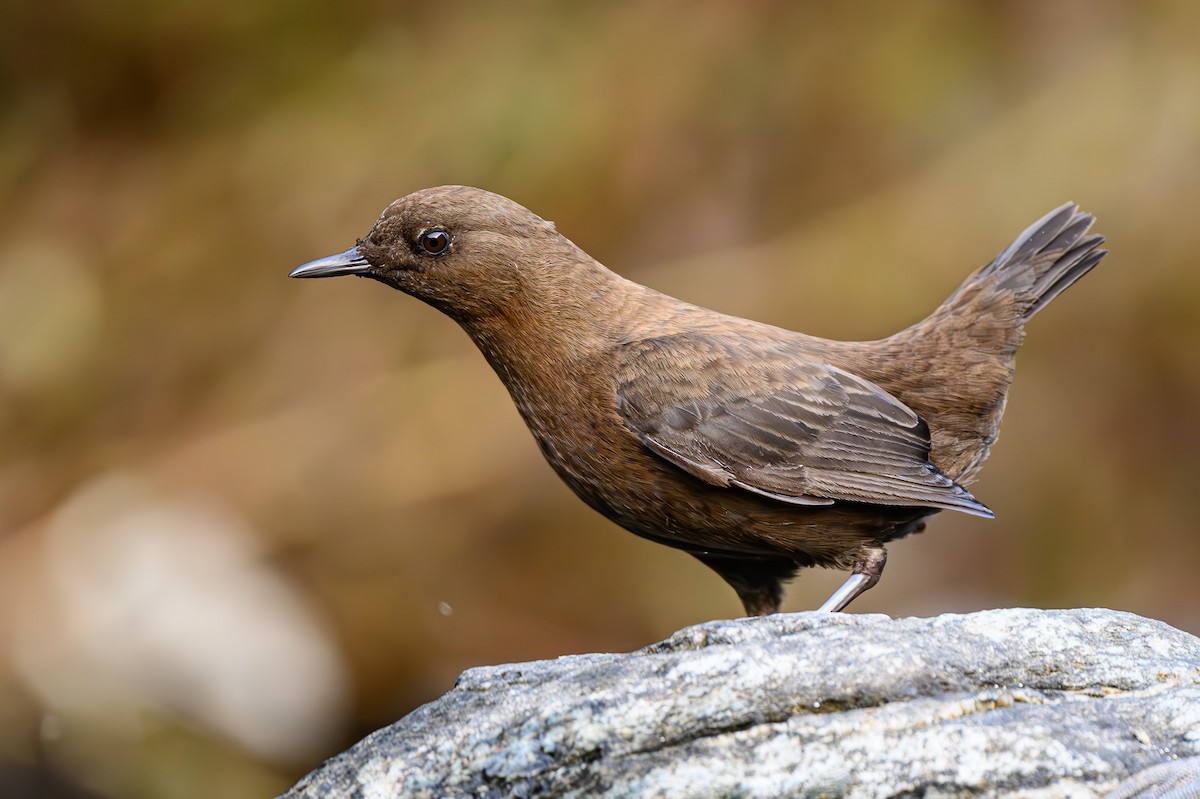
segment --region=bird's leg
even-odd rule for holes
[[[775,583],[745,588],[734,586],[742,603],[747,616],[764,616],[779,612],[782,599],[782,586],[776,581]]]
[[[795,575],[798,565],[793,559],[780,557],[727,556],[708,553],[691,553],[703,563],[718,573],[736,591],[748,616],[763,616],[778,612],[782,598],[782,583]]]
[[[856,597],[873,587],[880,579],[887,557],[886,550],[881,545],[866,550],[866,556],[855,565],[854,572],[832,596],[816,612],[836,612],[844,610]]]

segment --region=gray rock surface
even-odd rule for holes
[[[1159,764],[1200,755],[1200,640],[1157,621],[1108,610],[1049,611],[1014,609],[922,619],[868,615],[807,613],[709,623],[681,631],[667,640],[632,654],[598,654],[468,670],[448,693],[323,764],[283,796],[290,797],[524,797],[571,796],[640,797],[1101,797],[1122,786],[1129,797],[1142,795],[1135,775]],[[1165,782],[1142,778],[1151,791]]]

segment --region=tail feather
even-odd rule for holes
[[[1093,216],[1078,209],[1074,203],[1067,203],[1051,212],[1022,232],[1007,249],[969,279],[966,285],[994,279],[995,289],[1011,291],[1015,294],[1023,323],[1031,318],[1059,294],[1094,267],[1107,252],[1097,248],[1106,240],[1101,235],[1084,236],[1094,222]]]
[[[1034,287],[1035,300],[1025,312],[1024,319],[1028,320],[1073,283],[1093,268],[1107,254],[1107,250],[1097,249],[1104,240],[1103,236],[1095,235],[1082,240],[1062,257],[1054,270],[1048,271],[1045,278],[1039,280]]]
[[[1078,206],[1072,202],[1068,202],[1048,213],[1028,227],[1001,253],[988,265],[981,270],[979,274],[988,274],[999,270],[1009,264],[1025,261],[1049,245],[1059,241],[1061,234],[1074,227],[1073,223],[1077,216],[1091,218],[1086,214],[1077,214]]]

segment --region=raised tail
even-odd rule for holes
[[[1098,247],[1106,240],[1100,235],[1086,235],[1094,221],[1093,215],[1080,211],[1075,203],[1066,203],[1043,217],[1025,230],[989,264],[971,275],[943,305],[947,310],[963,302],[987,304],[989,296],[1000,302],[1013,301],[1021,323],[1026,322],[1068,287],[1092,269],[1108,252]]]
[[[1023,339],[1025,322],[1091,269],[1105,256],[1102,236],[1087,234],[1094,218],[1070,202],[1054,210],[1025,230],[990,263],[974,273],[924,321],[869,347],[880,354],[869,377],[895,395],[930,423],[933,441],[932,460],[943,472],[965,486],[975,477],[997,434],[1015,364],[1015,354]],[[912,364],[914,355],[924,358],[924,369],[898,368],[894,364]]]

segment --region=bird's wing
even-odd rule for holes
[[[871,382],[785,346],[741,338],[696,333],[631,341],[622,346],[618,360],[617,408],[625,423],[652,452],[694,476],[716,486],[733,486],[781,501],[803,505],[829,505],[835,500],[951,509],[991,518],[992,512],[930,462],[930,435],[927,423],[900,401]]]

